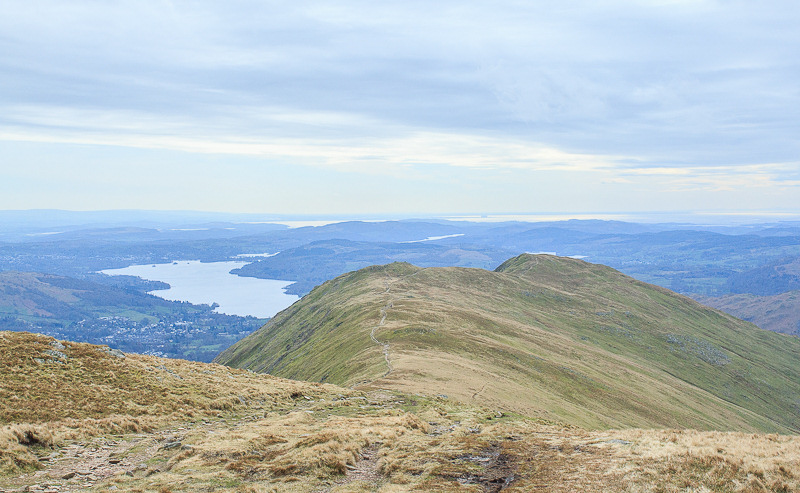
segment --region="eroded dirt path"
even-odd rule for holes
[[[325,489],[319,490],[319,493],[335,493],[341,489],[351,491],[356,488],[360,491],[376,491],[388,481],[379,471],[378,463],[379,457],[378,453],[379,445],[373,445],[363,450],[361,456],[361,460],[354,465],[349,467],[344,477],[336,481],[329,487]]]
[[[383,374],[381,378],[388,376],[393,370],[389,353],[389,343],[379,341],[375,336],[375,331],[384,325],[387,315],[387,311],[393,307],[391,300],[388,304],[381,309],[381,319],[378,325],[373,327],[370,333],[370,337],[372,341],[382,347],[382,351],[387,365],[387,371]]]
[[[393,306],[393,301],[389,298],[388,302],[380,311],[381,318],[378,324],[372,327],[370,333],[370,339],[376,344],[380,346],[387,366],[387,370],[380,378],[384,378],[391,374],[393,370],[389,350],[391,345],[387,342],[383,342],[378,339],[375,334],[377,330],[384,326],[387,317],[387,313]],[[386,280],[384,294],[390,297],[391,286],[392,282]]]
[[[391,279],[384,280],[384,290],[383,294],[387,297],[387,303],[381,308],[380,313],[381,318],[377,325],[373,326],[370,331],[370,338],[372,342],[381,347],[382,352],[387,366],[386,372],[381,376],[370,381],[364,381],[354,384],[352,388],[371,385],[376,381],[382,378],[389,376],[394,370],[391,359],[390,352],[390,343],[379,340],[376,336],[376,331],[384,326],[386,321],[389,310],[393,308],[393,299],[391,293],[392,285],[397,282],[411,278],[417,275],[421,271],[418,271],[411,274]]]

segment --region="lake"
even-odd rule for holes
[[[164,264],[134,265],[124,268],[99,271],[108,275],[129,275],[139,277],[143,279],[164,282],[170,285],[170,289],[149,292],[164,299],[176,301],[185,301],[196,304],[219,304],[215,311],[226,314],[245,316],[250,315],[260,318],[271,317],[298,300],[298,296],[285,293],[284,288],[294,281],[263,279],[233,275],[229,272],[244,265],[249,262],[233,261],[203,263],[195,260],[183,260]]]

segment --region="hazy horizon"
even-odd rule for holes
[[[800,223],[800,213],[755,211],[751,212],[681,211],[656,211],[599,213],[579,212],[571,213],[493,212],[381,214],[377,213],[371,214],[283,214],[251,212],[247,213],[201,210],[150,210],[144,209],[86,210],[46,209],[7,210],[0,209],[0,228],[63,226],[77,227],[97,225],[101,227],[111,227],[115,225],[155,224],[172,225],[180,224],[193,225],[223,223],[284,225],[289,227],[318,226],[350,221],[370,222],[428,220],[484,223],[503,222],[523,222],[532,223],[594,220],[649,224],[677,224],[717,226],[742,226],[750,224]]]

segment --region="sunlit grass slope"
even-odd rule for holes
[[[800,339],[768,332],[661,288],[634,280],[613,269],[579,260],[545,255],[524,255],[505,261],[495,272],[462,268],[418,268],[403,263],[362,269],[325,283],[256,332],[222,353],[216,362],[286,377],[364,388],[385,388],[430,395],[445,394],[458,400],[592,428],[631,427],[661,427],[792,432],[800,429]]]

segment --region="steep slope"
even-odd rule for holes
[[[542,255],[521,255],[502,264],[495,272],[461,268],[418,268],[405,264],[371,267],[339,277],[320,286],[259,330],[220,354],[215,362],[291,378],[327,382],[359,388],[384,388],[431,395],[444,394],[459,400],[594,428],[627,426],[743,430],[793,431],[800,429],[800,339],[768,332],[669,291],[634,280],[610,268],[573,259]]]

